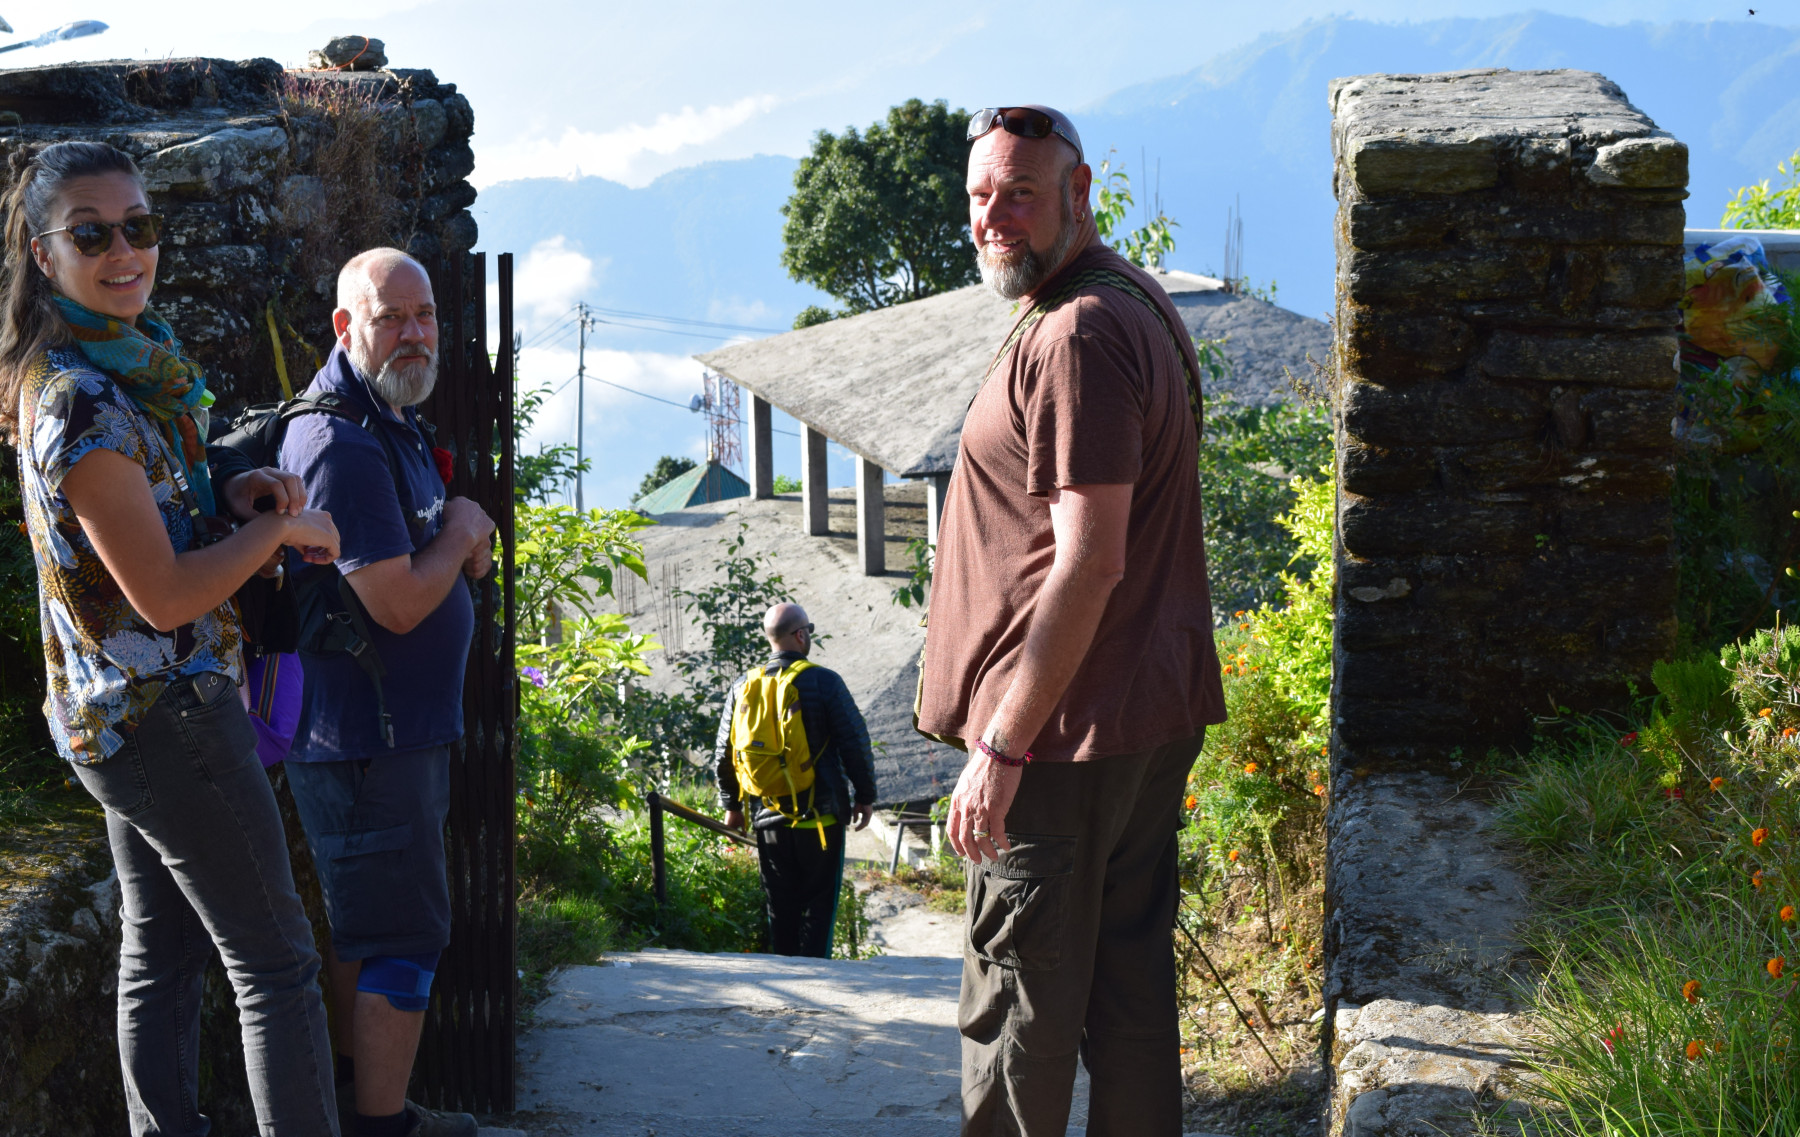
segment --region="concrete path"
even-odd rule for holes
[[[507,1122],[532,1135],[567,1137],[954,1137],[959,1121],[959,1044],[954,1015],[961,960],[929,957],[885,957],[863,962],[652,951],[615,957],[607,965],[573,968],[561,974],[519,1044],[521,1112]],[[1085,1128],[1086,1076],[1078,1080],[1073,1134]]]

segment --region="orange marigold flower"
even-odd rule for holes
[[[1326,793],[1326,788],[1323,784],[1315,783],[1312,787],[1312,791],[1315,796],[1322,796]]]
[[[1751,881],[1755,889],[1760,890],[1764,887],[1762,870],[1757,870],[1752,873]]]
[[[1240,851],[1235,849],[1229,852],[1228,856],[1228,860],[1235,863],[1240,859]]]
[[[1790,739],[1800,732],[1797,728],[1790,726],[1783,729],[1782,736],[1785,739]]]
[[[1751,837],[1751,841],[1754,846],[1761,846],[1767,838],[1768,834],[1768,830],[1762,826],[1752,831]]]
[[[1796,916],[1796,908],[1792,905],[1784,905],[1779,913],[1779,918],[1784,922],[1791,922],[1795,920]]]
[[[1716,776],[1710,780],[1711,789],[1716,792],[1722,790],[1727,781],[1721,776]]]
[[[1690,1061],[1698,1060],[1704,1051],[1704,1044],[1699,1040],[1692,1040],[1687,1043],[1685,1050],[1686,1056]]]
[[[1766,707],[1758,710],[1758,716],[1765,719],[1771,717],[1772,713],[1772,708]]]
[[[1185,798],[1185,808],[1192,811],[1198,804],[1198,796],[1190,794]]]
[[[1785,957],[1776,957],[1771,959],[1766,963],[1765,967],[1772,978],[1777,979],[1782,978],[1785,968]]]
[[[1690,1003],[1697,1003],[1700,987],[1699,980],[1689,980],[1682,985],[1681,992],[1683,998]]]
[[[1222,666],[1222,675],[1231,675],[1234,669],[1229,663]]]
[[[1242,619],[1246,614],[1246,610],[1239,610],[1234,613],[1235,618]]]
[[[1249,630],[1251,626],[1248,622],[1239,624],[1239,630]]]
[[[1259,770],[1259,764],[1253,761],[1247,763],[1244,767],[1244,773],[1248,775],[1253,775]]]

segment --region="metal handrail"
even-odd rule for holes
[[[664,823],[662,815],[666,812],[746,846],[754,848],[757,841],[744,833],[653,791],[646,798],[650,813],[653,879],[653,892],[658,906],[665,904],[667,899]]]

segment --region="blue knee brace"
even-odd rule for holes
[[[427,1010],[430,991],[440,953],[435,952],[405,956],[376,956],[362,960],[356,990],[385,996],[393,1007],[402,1011],[416,1012]]]

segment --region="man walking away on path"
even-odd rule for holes
[[[984,282],[1020,305],[1020,317],[966,417],[942,525],[920,689],[919,729],[972,751],[952,797],[947,836],[967,864],[967,929],[959,1020],[963,1041],[963,1134],[1064,1137],[1078,1053],[1090,1073],[1089,1137],[1180,1137],[1182,1100],[1172,923],[1177,904],[1178,804],[1207,725],[1224,721],[1223,693],[1213,640],[1197,472],[1198,361],[1175,310],[1154,280],[1101,243],[1087,202],[1092,177],[1073,124],[1047,107],[981,110],[969,123],[971,227]]]
[[[480,579],[490,570],[493,523],[473,500],[447,497],[416,407],[429,396],[436,380],[437,325],[430,279],[419,263],[396,249],[374,249],[354,257],[340,273],[334,325],[339,341],[308,393],[334,395],[355,414],[307,414],[289,422],[280,452],[286,467],[301,476],[311,501],[333,511],[345,540],[337,576],[296,582],[332,616],[305,620],[303,711],[286,769],[321,882],[332,932],[329,966],[337,1038],[339,1103],[354,1104],[357,1137],[475,1135],[473,1117],[428,1111],[404,1099],[439,957],[449,942],[449,900],[442,832],[448,807],[449,746],[463,735],[461,694],[475,615],[464,578]]]
[[[761,877],[766,896],[770,950],[777,954],[829,958],[843,870],[846,820],[853,817],[857,831],[869,824],[876,795],[871,748],[864,719],[838,673],[807,662],[814,626],[798,604],[782,603],[766,612],[763,628],[774,656],[733,686],[719,728],[714,749],[720,803],[729,825],[742,829],[747,801],[752,803]]]

